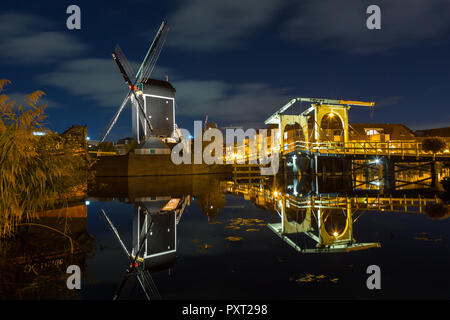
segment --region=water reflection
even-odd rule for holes
[[[186,206],[190,204],[190,196],[184,196],[180,198],[173,198],[166,196],[152,196],[135,199],[137,207],[133,219],[133,245],[131,256],[136,263],[135,267],[137,268],[139,282],[145,293],[147,299],[160,298],[158,289],[151,276],[152,273],[172,269],[177,259],[177,226],[181,219],[183,213]]]
[[[228,192],[245,196],[259,206],[274,211],[279,217],[279,222],[267,224],[269,228],[285,242],[299,252],[306,253],[345,252],[382,246],[378,242],[370,243],[358,243],[353,236],[354,223],[360,216],[356,214],[354,203],[351,198],[341,197],[321,197],[320,195],[300,194],[302,184],[298,183],[297,180],[291,180],[282,187],[272,182],[255,185],[239,185],[228,183]],[[293,238],[295,235],[297,239],[300,234],[313,241],[301,247]],[[289,190],[289,194],[282,191]]]
[[[337,256],[345,262],[357,251],[375,256],[390,250],[382,231],[397,227],[386,224],[377,225],[379,232],[371,232],[375,217],[402,214],[402,223],[408,224],[408,216],[429,215],[431,209],[440,220],[448,217],[448,207],[430,190],[405,190],[387,194],[374,190],[350,189],[348,181],[342,178],[303,176],[252,177],[248,180],[219,175],[198,176],[168,177],[103,178],[91,186],[89,193],[90,234],[87,227],[87,207],[83,204],[77,204],[65,211],[44,214],[37,225],[22,226],[15,240],[0,243],[0,294],[2,298],[52,298],[65,299],[98,297],[105,298],[136,298],[127,288],[133,285],[139,290],[138,298],[179,298],[183,295],[169,279],[174,279],[189,285],[179,285],[191,292],[196,292],[190,280],[202,287],[195,297],[210,298],[211,292],[219,297],[235,297],[236,292],[225,294],[226,289],[219,290],[212,285],[209,270],[203,270],[204,284],[194,269],[210,260],[202,260],[204,256],[217,260],[216,268],[225,265],[243,264],[248,257],[260,258],[259,267],[278,268],[290,273],[297,266],[300,258]],[[66,267],[72,264],[80,265],[84,281],[81,292],[66,289]],[[117,228],[120,240],[104,226],[108,224],[100,219],[102,207]],[[249,269],[239,280],[239,286],[252,277],[254,266],[249,264]],[[287,286],[273,280],[275,293]],[[418,233],[413,239],[438,240]],[[292,259],[292,265],[281,266],[282,259]],[[276,265],[271,265],[267,258],[276,254]],[[294,287],[286,295],[298,293]],[[321,265],[313,265],[320,271]],[[228,276],[222,272],[219,278]],[[201,216],[193,217],[199,211]],[[231,272],[236,274],[234,265]],[[255,289],[254,294],[262,292]]]
[[[144,249],[138,256],[139,266],[143,271],[148,272],[150,280],[152,274],[165,270],[170,275],[179,256],[179,245],[178,227],[185,209],[195,202],[200,211],[207,217],[209,224],[222,223],[221,215],[232,207],[226,206],[228,194],[252,203],[257,207],[271,214],[270,223],[264,224],[262,219],[247,219],[243,209],[240,217],[229,218],[229,225],[223,227],[224,230],[237,230],[244,226],[246,231],[257,231],[256,227],[265,226],[281,239],[279,246],[288,245],[300,254],[317,253],[341,253],[379,248],[383,245],[376,237],[368,242],[361,242],[353,236],[360,220],[370,213],[391,213],[398,212],[424,214],[429,206],[441,203],[437,195],[424,190],[420,193],[414,192],[398,192],[394,194],[384,195],[380,192],[367,194],[355,189],[349,191],[347,182],[342,177],[335,179],[328,177],[310,179],[308,176],[280,177],[251,179],[246,181],[240,177],[239,183],[227,176],[193,176],[189,177],[134,178],[117,181],[117,179],[101,181],[101,187],[91,194],[111,198],[116,198],[127,203],[133,203],[135,210],[133,221],[133,241],[132,254],[134,258],[140,247],[140,240],[151,222],[153,224],[144,243]],[[227,236],[227,241],[240,241],[243,237],[235,236]],[[212,248],[210,244],[203,244],[201,248]],[[144,286],[141,282],[144,291],[151,291]],[[266,241],[275,241],[267,237]],[[315,184],[319,187],[311,188]]]
[[[0,241],[0,297],[10,299],[80,299],[77,291],[67,289],[66,281],[68,276],[66,270],[69,265],[79,265],[82,274],[85,278],[87,261],[95,247],[95,240],[92,235],[87,232],[87,209],[85,203],[73,203],[67,208],[46,211],[41,213],[38,220],[32,223],[25,223],[20,226],[18,232],[14,238]]]
[[[214,219],[225,204],[224,193],[221,189],[221,183],[227,176],[208,176],[168,177],[150,177],[115,179],[104,178],[98,181],[91,191],[91,195],[108,199],[113,199],[119,195],[118,200],[128,203],[132,203],[135,207],[132,230],[132,248],[130,253],[124,245],[120,235],[116,234],[116,238],[123,247],[131,263],[127,271],[127,277],[134,272],[147,299],[159,299],[160,295],[157,286],[153,280],[152,273],[163,271],[171,271],[177,259],[177,227],[181,220],[185,208],[191,204],[191,199],[196,199],[197,205],[209,219]],[[126,279],[121,284],[114,298],[119,298]],[[114,233],[116,233],[115,227],[111,225]]]

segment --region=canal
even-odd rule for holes
[[[450,298],[450,260],[449,219],[431,219],[425,212],[426,198],[411,194],[398,196],[399,201],[341,193],[339,189],[321,195],[308,193],[295,179],[270,179],[250,184],[237,184],[219,174],[183,177],[104,178],[91,187],[85,202],[75,203],[61,214],[48,213],[33,225],[23,226],[13,240],[1,242],[0,251],[0,299],[112,299],[118,288],[130,263],[121,245],[101,213],[105,212],[115,227],[127,250],[137,252],[139,236],[149,231],[138,267],[153,286],[150,290],[133,275],[127,278],[119,299],[146,299],[145,289],[152,298],[159,297],[165,300],[180,299],[419,299]],[[65,272],[69,265],[79,265],[81,273],[81,290],[69,290],[65,284],[70,275]],[[372,265],[379,266],[381,274],[381,290],[369,290],[366,283],[369,276],[366,269]]]

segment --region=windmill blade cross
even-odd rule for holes
[[[121,74],[125,81],[128,85],[130,89],[130,91],[133,95],[139,107],[139,108],[151,131],[153,131],[153,128],[150,122],[150,121],[146,115],[141,103],[137,96],[135,92],[135,83],[132,82],[123,65],[122,66],[122,62],[119,57],[116,53],[113,53],[112,55],[115,62],[118,67]]]
[[[112,300],[118,300],[124,287],[131,274],[135,273],[148,299],[150,299],[147,292],[146,288],[144,287],[145,281],[143,284],[140,276],[141,271],[138,269],[136,269],[136,262],[138,258],[141,254],[144,247],[145,243],[152,228],[154,223],[153,221],[148,222],[148,215],[146,215],[144,225],[147,225],[147,228],[144,233],[144,228],[140,234],[138,246],[138,250],[134,258],[129,254],[129,258],[131,265],[127,270]],[[153,281],[151,277],[149,278]]]
[[[168,29],[166,23],[163,21],[137,72],[133,82],[129,75],[134,74],[134,69],[132,65],[126,57],[121,48],[117,45],[113,54],[112,53],[113,58],[117,65],[122,76],[129,87],[130,90],[107,128],[101,140],[102,143],[106,138],[116,123],[130,96],[132,93],[136,101],[140,110],[150,130],[153,131],[153,128],[148,117],[147,117],[140,101],[135,92],[137,83],[149,78],[155,66],[161,52],[167,36]]]

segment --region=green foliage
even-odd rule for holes
[[[117,152],[117,148],[111,143],[113,142],[105,142],[107,141],[101,143],[95,148],[97,151],[108,152]]]
[[[422,147],[424,151],[428,152],[437,153],[443,151],[446,147],[446,142],[438,138],[426,138],[422,143]]]
[[[66,203],[70,196],[75,191],[74,186],[82,187],[86,182],[85,169],[87,165],[85,157],[80,147],[66,141],[61,137],[44,128],[45,110],[46,105],[38,104],[38,99],[45,94],[41,91],[37,91],[27,96],[23,104],[16,105],[16,101],[11,100],[4,94],[0,94],[0,237],[12,235],[18,224],[24,221],[29,221],[36,217],[36,213],[51,207],[58,203]],[[0,80],[0,93],[2,93],[5,85],[11,83],[7,80]],[[45,132],[46,136],[34,136],[35,131]]]

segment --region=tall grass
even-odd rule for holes
[[[45,104],[39,104],[39,99],[45,94],[41,91],[36,91],[28,95],[22,104],[18,104],[3,93],[5,86],[11,82],[7,80],[0,80],[0,238],[12,235],[19,223],[32,221],[37,212],[54,206],[56,202],[67,202],[69,194],[73,187],[82,183],[85,178],[83,172],[86,164],[84,157],[76,156],[77,151],[76,146],[56,134],[45,128]],[[46,136],[34,136],[35,131],[45,132]]]

